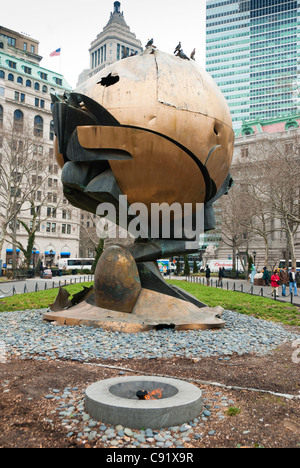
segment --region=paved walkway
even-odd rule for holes
[[[49,289],[57,288],[62,285],[73,283],[81,283],[89,281],[93,281],[94,277],[93,275],[66,275],[68,276],[57,277],[53,277],[53,279],[41,279],[38,277],[30,279],[22,280],[17,280],[4,282],[0,282],[0,298],[7,297],[11,296],[15,294],[20,294],[30,292],[34,292]]]
[[[230,279],[225,278],[222,283],[221,288],[227,290],[247,293],[260,296],[269,298],[274,299],[271,286],[260,286],[252,285],[250,281],[237,279]],[[290,293],[289,286],[287,286],[286,291],[286,297],[282,297],[282,288],[280,285],[279,290],[279,296],[275,299],[283,302],[292,303],[300,307],[300,288],[298,288],[298,296],[292,295],[292,297]],[[200,277],[184,277],[186,276],[179,277],[173,275],[165,277],[166,279],[187,280],[190,282],[198,282],[198,279],[201,280],[201,283],[206,285],[206,278]],[[220,287],[219,285],[218,278],[212,276],[211,281],[211,287]]]

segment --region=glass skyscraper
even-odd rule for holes
[[[300,96],[299,84],[300,56],[299,27],[300,0],[293,1],[285,0],[208,0],[206,15],[206,69],[216,81],[227,100],[231,111],[234,129],[240,129],[243,120],[269,119],[284,115],[290,115],[299,112]]]

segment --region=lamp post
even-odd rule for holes
[[[37,251],[38,250],[34,247],[32,251],[33,253],[33,267],[34,277],[35,275],[35,256]]]
[[[239,265],[238,262],[239,258],[239,254],[237,252],[236,257],[236,279],[238,279],[239,267],[238,269]]]
[[[256,260],[256,256],[257,252],[255,251],[253,251],[253,259],[254,265],[255,267]]]
[[[54,253],[52,249],[50,251],[50,269],[52,266],[54,255]]]

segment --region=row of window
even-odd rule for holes
[[[13,115],[13,119],[14,129],[19,132],[23,132],[24,122],[24,114],[20,109],[16,109]],[[34,126],[33,131],[35,136],[39,137],[43,137],[44,129],[44,122],[42,117],[38,115],[34,116]],[[50,123],[49,139],[52,141],[54,140],[54,124],[52,120]],[[0,104],[0,127],[3,127],[4,113],[3,108]]]
[[[69,234],[69,236],[72,232],[72,225],[70,224],[63,224],[59,225],[56,223],[47,222],[46,225],[46,232],[49,233],[55,233],[60,232],[63,234]],[[36,231],[40,233],[41,228],[40,224],[36,224]],[[16,231],[20,230],[21,227],[19,222],[17,222],[16,225]],[[12,228],[13,230],[13,226],[11,222],[9,226],[11,230]],[[31,222],[30,220],[30,226],[32,229],[33,224],[32,220]]]
[[[7,62],[9,67],[15,70],[17,69],[17,63],[10,60],[8,61]],[[32,68],[25,66],[23,66],[24,73],[28,75],[32,75]],[[44,72],[38,72],[38,75],[39,73],[41,79],[46,81],[48,80],[48,76],[49,75]],[[54,82],[58,85],[62,85],[62,79],[57,77],[53,77]],[[4,78],[4,72],[2,69],[0,72],[0,78]],[[14,76],[11,74],[9,74],[10,80],[14,82]],[[21,77],[18,77],[17,83],[18,82],[20,83],[19,79],[23,80],[22,79]],[[10,78],[13,77],[13,79]]]
[[[44,93],[48,93],[48,87],[45,85],[40,86],[40,83],[36,82],[35,82],[33,86],[32,80],[28,79],[24,80],[21,76],[18,76],[16,80],[17,83],[21,85],[25,85],[25,86],[30,88],[33,87],[37,91],[41,91]],[[13,73],[8,73],[7,78],[7,80],[13,82],[15,81],[15,77]],[[0,79],[5,79],[5,72],[2,70],[0,70]],[[49,90],[54,93],[56,89],[52,88]]]

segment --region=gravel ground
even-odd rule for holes
[[[14,355],[26,359],[30,358],[39,359],[66,359],[74,361],[87,362],[93,359],[123,359],[188,357],[186,358],[219,356],[220,359],[229,359],[232,354],[244,355],[250,353],[263,354],[288,341],[296,340],[299,336],[288,331],[281,325],[228,311],[224,311],[225,328],[220,330],[192,331],[177,331],[166,329],[144,333],[130,334],[106,331],[85,326],[65,327],[56,326],[41,320],[45,310],[14,312],[0,314],[0,342],[4,343],[7,356]]]
[[[41,320],[45,310],[34,311],[14,312],[0,314],[0,358],[7,360],[50,362],[68,362],[86,364],[90,363],[122,361],[128,364],[141,360],[155,363],[161,360],[186,359],[192,362],[205,358],[215,358],[220,362],[229,363],[232,357],[242,356],[265,355],[284,343],[291,343],[300,336],[280,325],[231,312],[225,311],[224,316],[226,327],[220,330],[194,331],[175,331],[170,329],[134,334],[127,334],[86,327],[60,327]],[[111,448],[177,448],[201,445],[202,438],[214,438],[216,429],[209,429],[210,421],[222,423],[225,418],[225,410],[236,405],[235,399],[227,392],[214,388],[207,391],[202,385],[203,397],[203,412],[195,419],[184,423],[180,426],[155,431],[147,428],[137,431],[119,425],[115,427],[94,421],[85,411],[83,387],[68,386],[63,389],[49,387],[43,397],[44,401],[51,403],[52,411],[44,421],[53,429],[58,419],[71,445],[83,446],[88,445]],[[3,394],[8,396],[13,382],[5,377],[1,384]],[[124,375],[125,371],[115,369],[114,375]],[[247,428],[241,436],[247,437]]]

